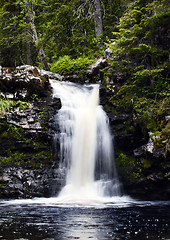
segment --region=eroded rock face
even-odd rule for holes
[[[124,188],[124,192],[135,198],[147,200],[168,200],[170,197],[170,176],[169,161],[170,157],[168,145],[168,140],[166,143],[167,149],[163,148],[161,144],[159,145],[160,140],[159,135],[157,136],[151,132],[148,132],[147,129],[143,130],[143,126],[142,123],[135,114],[132,107],[118,106],[116,104],[112,103],[109,104],[109,99],[113,96],[114,92],[113,93],[114,87],[112,91],[107,89],[102,89],[100,99],[100,101],[108,115],[110,122],[111,131],[114,136],[114,142],[116,163],[118,172],[119,178],[122,183]],[[168,108],[164,120],[168,126],[169,118],[169,111]]]
[[[2,68],[2,76],[0,79],[1,99],[12,99],[16,104],[6,113],[0,116],[0,188],[0,198],[26,198],[46,196],[50,196],[57,192],[57,182],[54,176],[54,169],[56,164],[53,159],[52,154],[53,129],[52,128],[54,120],[53,115],[61,105],[59,102],[54,104],[51,98],[51,94],[49,82],[50,78],[58,80],[63,80],[60,75],[41,70],[36,67],[26,65],[15,68]]]
[[[107,61],[106,59],[101,57],[101,58],[96,61],[95,63],[88,67],[86,73],[88,78],[92,79],[95,75],[96,76],[100,75],[100,69],[102,69],[107,66]],[[100,79],[100,76],[99,77]]]
[[[26,65],[22,65],[24,66],[19,66],[15,68],[9,67],[2,68],[1,73],[2,77],[0,79],[0,85],[1,91],[7,93],[9,92],[14,94],[15,96],[14,97],[22,98],[20,97],[23,96],[23,98],[28,97],[32,94],[37,94],[42,96],[46,96],[47,95],[47,91],[49,87],[49,78],[51,77],[55,79],[61,80],[61,76],[57,74],[53,74],[53,73],[42,70],[34,66]]]
[[[6,119],[8,124],[12,124],[18,127],[20,127],[24,130],[28,132],[38,132],[43,131],[43,128],[41,124],[42,123],[41,118],[41,114],[39,114],[41,110],[41,109],[37,107],[38,106],[33,103],[29,103],[27,108],[23,110],[18,107],[14,107],[11,111],[6,114]]]
[[[3,173],[1,173],[0,180],[1,185],[0,188],[3,198],[24,198],[48,196],[49,195],[48,188],[49,172],[45,171],[42,171],[42,169],[33,170],[13,167],[9,167],[4,169]],[[2,187],[6,185],[5,189]]]

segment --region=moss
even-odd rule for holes
[[[169,182],[170,180],[170,172],[168,172],[163,176],[167,179],[168,179]]]
[[[132,173],[133,178],[136,179],[141,179],[139,178],[143,177],[142,170],[141,168],[138,168],[137,171]]]
[[[7,153],[7,157],[0,157],[0,160],[1,166],[18,166],[22,165],[23,161],[24,154],[17,151],[17,152],[12,153],[10,149],[8,149]]]
[[[37,167],[48,165],[48,164],[51,159],[51,155],[49,143],[40,135],[31,135],[25,134],[24,130],[20,127],[18,127],[12,124],[8,125],[5,121],[0,123],[0,140],[1,144],[0,155],[0,163],[1,167],[18,166],[33,168],[39,168]]]
[[[39,115],[41,119],[41,125],[46,132],[48,129],[48,123],[49,115],[49,111],[44,108],[42,112],[39,113]]]
[[[11,151],[11,149],[8,149],[6,157],[0,157],[0,163],[1,167],[10,167],[8,166],[22,167],[32,169],[36,169],[42,167],[44,167],[48,165],[52,157],[51,152],[49,151],[42,151],[33,154],[16,151]]]
[[[153,134],[152,138],[154,138],[154,146],[157,148],[163,148],[163,154],[166,159],[166,157],[169,150],[170,152],[170,138],[169,140],[170,132],[170,121],[169,121],[162,130],[163,131],[158,131]]]
[[[148,170],[146,169],[150,169],[152,167],[153,163],[151,159],[144,159],[142,162],[131,157],[124,153],[120,153],[116,159],[116,164],[121,177],[125,183],[127,181],[130,183],[134,183],[137,181],[138,181],[146,175]]]
[[[20,110],[24,110],[28,108],[29,106],[29,102],[21,101],[20,100],[16,102],[15,105],[16,106],[18,106]]]
[[[24,132],[24,130],[20,127],[18,127],[12,124],[10,124],[7,130],[8,136],[8,137],[12,138],[19,139],[21,138]]]
[[[152,165],[152,161],[148,159],[146,159],[141,163],[143,163],[143,167],[146,168],[150,168]]]
[[[0,115],[3,115],[7,112],[13,107],[19,107],[20,110],[24,110],[29,107],[29,102],[21,101],[22,100],[16,101],[13,100],[0,98]]]
[[[38,101],[39,97],[37,94],[33,94],[31,97],[32,100],[37,101]]]
[[[133,182],[134,180],[133,172],[135,168],[135,160],[132,158],[128,156],[124,153],[119,153],[119,154],[116,159],[116,164],[119,174],[125,182],[126,181]]]

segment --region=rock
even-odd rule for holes
[[[106,59],[110,57],[112,53],[112,50],[109,48],[105,50],[104,55],[104,59]]]
[[[1,94],[1,98],[9,98],[19,102],[18,104],[10,109],[3,117],[0,117],[0,182],[0,198],[25,198],[51,196],[51,192],[56,193],[58,181],[53,176],[53,167],[58,163],[53,161],[51,150],[52,139],[54,130],[53,129],[55,120],[54,116],[56,112],[61,106],[61,102],[59,99],[54,101],[51,97],[51,91],[49,83],[49,79],[54,79],[58,81],[64,80],[62,76],[47,71],[41,70],[39,68],[27,65],[14,68],[2,68],[2,77],[0,78]],[[25,101],[20,104],[20,100]]]
[[[111,57],[111,56],[113,52],[110,48],[107,48],[104,53],[104,58],[106,58],[106,59],[110,57]],[[114,46],[115,44],[115,42],[113,42],[109,45]]]
[[[68,75],[63,77],[63,81],[69,81],[70,82],[83,84],[84,83],[84,79],[81,77],[77,75]]]
[[[42,115],[40,114],[43,114],[41,108],[39,108],[38,109],[37,104],[43,105],[42,106],[46,103],[42,103],[42,101],[38,102],[29,103],[28,106],[25,110],[20,110],[19,107],[15,107],[10,111],[6,114],[7,123],[10,124],[14,125],[23,129],[27,131],[28,132],[35,132],[35,130],[39,132],[44,132],[44,130],[42,126],[42,122],[43,122],[41,118]]]
[[[64,77],[65,76],[62,76],[59,74],[48,71],[46,71],[42,69],[41,68],[40,73],[44,76],[48,76],[49,79],[58,80],[59,81],[63,81]]]
[[[43,170],[45,169],[39,170],[41,169],[31,170],[25,170],[21,168],[16,168],[12,167],[14,168],[6,168],[0,178],[1,183],[4,183],[0,185],[1,192],[0,197],[11,198],[38,197],[43,196],[48,193],[48,188],[49,188],[48,184],[49,178],[48,174]]]
[[[107,60],[103,58],[101,58],[97,60],[96,63],[92,64],[89,68],[88,66],[86,73],[88,77],[90,77],[94,76],[98,74],[99,70],[107,66]]]
[[[167,122],[170,121],[170,115],[166,116],[165,115],[165,119]]]
[[[59,75],[56,76],[56,74],[49,73],[38,68],[34,66],[26,65],[22,65],[24,66],[19,66],[15,68],[10,68],[8,67],[2,68],[2,76],[0,80],[1,81],[2,91],[7,91],[11,93],[15,93],[17,97],[25,99],[29,95],[35,94],[35,93],[39,95],[46,95],[46,91],[48,90],[49,86],[49,77],[52,76],[57,79],[61,79]]]
[[[2,77],[2,66],[0,64],[0,80]]]

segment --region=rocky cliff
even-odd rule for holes
[[[49,127],[50,121],[53,121],[52,117],[57,107],[52,105],[51,92],[49,84],[49,78],[61,80],[59,75],[44,71],[32,66],[22,66],[15,68],[2,68],[0,80],[1,96],[0,127],[0,198],[17,198],[49,196],[55,192],[55,178],[53,169],[55,164],[52,155],[52,128]],[[4,106],[11,102],[11,106],[6,110]]]
[[[137,108],[133,103],[133,98],[130,103],[131,104],[121,103],[121,100],[112,97],[116,95],[115,91],[116,85],[113,83],[106,86],[101,92],[101,102],[110,119],[111,130],[114,135],[115,154],[117,169],[119,174],[120,180],[123,184],[124,192],[136,198],[154,200],[168,200],[170,197],[170,156],[169,141],[170,113],[168,104],[166,104],[159,110],[154,106],[142,107],[139,102]],[[147,115],[151,115],[150,119],[144,118],[143,113],[145,110]],[[153,132],[149,129],[152,125]],[[121,90],[121,84],[117,87]],[[136,107],[140,113],[136,112]],[[157,131],[157,127],[162,130]],[[156,112],[156,114],[150,114]]]
[[[58,182],[56,169],[58,163],[56,160],[59,153],[55,152],[56,156],[54,156],[53,149],[53,133],[56,131],[54,123],[54,114],[60,107],[60,101],[54,101],[51,97],[51,91],[49,83],[49,79],[64,80],[60,75],[38,69],[37,67],[27,66],[21,66],[16,68],[2,68],[0,76],[0,86],[1,90],[0,105],[0,188],[0,198],[24,198],[48,196],[55,195],[58,190]],[[141,120],[141,115],[139,115],[132,99],[130,104],[120,104],[119,100],[113,98],[116,88],[122,88],[113,82],[108,85],[102,81],[100,91],[100,101],[109,116],[111,128],[114,138],[116,163],[120,179],[124,187],[124,192],[136,198],[151,199],[169,199],[170,195],[169,183],[170,175],[169,150],[167,141],[169,125],[169,111],[167,106],[164,115],[159,116],[162,122],[163,130],[160,135],[152,133],[146,126],[145,122]],[[94,71],[95,65],[88,69],[88,77],[90,82],[95,71],[98,77],[102,79],[99,65]],[[108,61],[104,60],[104,64],[102,68],[106,67]]]

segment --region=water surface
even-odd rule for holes
[[[38,240],[69,240],[73,239],[88,240],[109,240],[113,239],[118,240],[143,240],[147,239],[151,240],[170,239],[170,202],[132,202],[119,204],[117,203],[112,203],[93,205],[78,205],[74,204],[60,205],[55,205],[53,201],[48,201],[45,205],[45,199],[39,202],[30,200],[24,201],[18,201],[0,202],[0,239],[7,240],[21,239]]]

